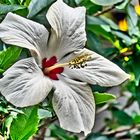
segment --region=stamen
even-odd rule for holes
[[[86,63],[86,62],[91,59],[91,54],[83,54],[85,55],[81,55],[73,59],[69,62],[69,68],[73,68],[71,69],[75,68],[78,69],[83,68],[88,65]]]
[[[78,56],[67,63],[57,64],[53,65],[49,67],[44,68],[43,71],[45,75],[46,73],[46,75],[53,71],[54,70],[58,68],[58,69],[61,68],[65,67],[66,66],[70,66],[68,67],[73,69],[74,68],[78,69],[83,68],[88,65],[86,63],[86,62],[91,59],[91,54],[85,54],[83,55]]]

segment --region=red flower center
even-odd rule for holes
[[[62,67],[57,67],[49,71],[46,69],[51,67],[54,66],[57,62],[57,58],[54,56],[49,59],[45,58],[42,60],[42,68],[44,75],[45,75],[54,80],[58,80],[57,74],[59,74],[63,72],[64,68]]]

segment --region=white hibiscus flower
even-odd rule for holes
[[[119,67],[100,55],[85,48],[83,48],[86,42],[85,21],[85,13],[86,11],[84,7],[72,8],[67,5],[61,0],[57,0],[49,9],[46,16],[52,28],[50,34],[44,26],[40,24],[11,13],[8,13],[6,17],[0,25],[0,39],[6,43],[29,49],[31,51],[32,57],[21,60],[17,62],[4,73],[4,77],[0,81],[0,91],[2,94],[9,102],[18,107],[24,107],[37,104],[44,100],[48,94],[52,89],[54,90],[52,102],[55,111],[58,117],[61,127],[69,131],[78,133],[82,131],[86,134],[90,133],[94,124],[95,114],[95,104],[92,90],[88,84],[104,86],[115,86],[122,83],[129,78],[129,75],[122,71]]]

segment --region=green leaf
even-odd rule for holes
[[[22,49],[18,47],[10,47],[5,50],[1,52],[0,53],[0,71],[1,73],[12,65],[19,57],[21,53]]]
[[[118,30],[119,28],[117,24],[110,19],[104,16],[102,16],[101,19],[106,23],[113,29]]]
[[[11,124],[13,120],[14,119],[12,115],[10,115],[6,118],[5,123],[5,127],[10,128]]]
[[[76,4],[80,5],[78,4],[80,4],[82,0],[75,0]]]
[[[108,25],[105,21],[100,18],[95,17],[91,16],[87,16],[87,25]]]
[[[95,92],[94,95],[96,105],[100,104],[105,103],[111,100],[116,99],[116,96],[108,93],[101,93]]]
[[[92,0],[90,1],[98,5],[107,6],[113,5],[119,3],[123,1],[124,0]]]
[[[138,17],[133,6],[134,5],[130,5],[130,3],[127,7],[128,16],[127,16],[128,30],[130,36],[135,35],[139,37],[140,36],[140,32],[138,27],[137,26],[138,21]]]
[[[50,136],[57,138],[59,138],[61,140],[77,140],[79,139],[75,136],[70,136],[72,135],[67,134],[65,130],[55,125],[51,125],[49,126],[50,132]]]
[[[28,140],[29,136],[30,137],[37,131],[38,127],[38,123],[39,121],[37,112],[38,108],[37,106],[33,106],[35,107],[30,107],[26,108],[23,110],[24,114],[18,114],[16,119],[12,122],[10,129],[10,135],[12,140]]]
[[[94,34],[93,32],[87,31],[87,46],[89,49],[94,51],[102,55],[104,55],[104,50],[105,50],[102,45],[99,37]]]
[[[32,20],[44,25],[45,27],[50,28],[50,26],[48,22],[46,17],[47,9],[45,9],[43,10],[36,15],[37,16],[32,17]]]
[[[18,113],[24,114],[24,112],[23,111],[12,107],[13,106],[8,106],[7,109],[8,111],[12,111]]]
[[[6,109],[1,106],[0,107],[0,112],[7,113],[8,113],[8,110]]]
[[[0,73],[3,73],[5,71],[2,69],[0,69]]]
[[[102,36],[112,42],[113,39],[114,41],[114,36],[112,36],[111,32],[107,32],[109,31],[107,30],[111,31],[110,30],[109,24],[104,21],[100,18],[89,16],[87,16],[87,24],[86,29],[98,35]]]
[[[19,4],[18,1],[19,0],[8,0],[9,3],[13,5],[14,4]]]
[[[38,113],[39,119],[42,119],[52,117],[52,113],[50,111],[43,109],[38,109]]]
[[[126,7],[129,2],[129,0],[124,0],[121,4],[116,6],[117,9],[124,9]]]
[[[109,138],[106,136],[104,136],[100,134],[96,133],[92,133],[88,135],[85,140],[116,140],[114,139]]]
[[[132,136],[132,140],[139,140],[140,138],[140,134],[138,133],[139,134],[135,133],[130,134],[132,135],[131,138]]]
[[[91,31],[91,32],[95,33],[95,34],[103,37],[111,42],[112,42],[113,39],[114,41],[114,36],[111,36],[113,35],[109,32],[108,32],[101,27],[102,26],[94,25],[90,25],[92,26],[87,26],[87,30]]]
[[[113,35],[115,35],[123,40],[121,41],[127,45],[131,45],[137,42],[137,40],[133,39],[132,39],[127,35],[121,32],[117,31],[112,31]]]
[[[140,115],[135,115],[133,118],[133,120],[135,124],[139,124],[140,122]]]
[[[28,8],[29,8],[29,11],[28,18],[32,18],[33,17],[37,14],[42,10],[45,8],[46,8],[53,2],[55,1],[53,0],[40,0],[42,1],[36,0],[31,0],[31,1]]]
[[[132,125],[133,124],[133,120],[131,116],[130,116],[122,110],[116,109],[118,108],[113,107],[111,111],[112,111],[113,118],[117,121],[119,125]]]
[[[140,65],[139,58],[140,56],[135,56],[133,59],[132,69],[134,73],[135,79],[135,85],[138,86],[139,86],[140,78]]]
[[[26,8],[25,6],[16,5],[12,5],[0,4],[0,14],[5,14],[9,12],[12,12],[23,9],[27,9]]]
[[[138,17],[135,11],[134,6],[129,4],[127,7],[128,16],[129,16],[131,20],[133,25],[136,26],[138,21]]]
[[[97,12],[102,10],[102,6],[97,5],[93,3],[89,0],[82,0],[80,4],[80,6],[84,6],[86,9],[87,16],[88,15],[92,15]]]

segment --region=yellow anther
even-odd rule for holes
[[[91,59],[91,55],[89,54],[85,54],[83,55],[77,56],[76,58],[72,59],[69,63],[69,67],[72,68],[82,68],[86,66],[86,62]]]
[[[122,20],[120,20],[118,24],[119,27],[121,31],[127,31],[128,29],[128,25],[126,20],[124,19]]]

